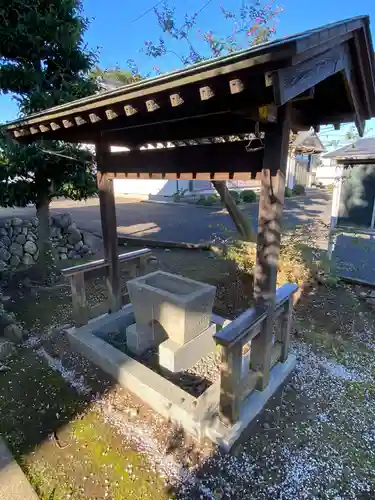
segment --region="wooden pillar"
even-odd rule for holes
[[[100,172],[102,166],[105,171],[102,159],[101,154],[108,151],[110,147],[108,143],[98,142],[96,145],[96,153],[98,173],[97,177],[99,192],[100,208],[104,250],[104,257],[110,263],[106,280],[108,292],[109,308],[111,312],[115,312],[121,308],[121,298],[120,277],[119,262],[117,249],[118,245],[117,236],[117,228],[115,202],[113,186],[113,180],[108,178],[105,173]]]
[[[272,340],[274,321],[274,315],[276,291],[277,265],[280,247],[281,223],[284,200],[285,184],[285,177],[289,144],[291,105],[288,103],[279,108],[277,124],[269,126],[266,132],[259,207],[256,265],[254,275],[254,295],[256,302],[256,307],[267,312],[267,319],[263,322],[262,332],[252,341],[251,364],[253,369],[258,370],[260,375],[258,389],[263,390],[267,387],[269,381],[272,347]]]
[[[221,347],[221,363],[220,386],[220,419],[227,425],[232,425],[239,419],[240,413],[240,405],[241,401],[238,394],[237,388],[241,379],[242,357],[242,345],[240,342],[230,347]]]
[[[77,274],[70,276],[71,285],[71,289],[73,309],[73,317],[75,326],[78,327],[82,326],[88,323],[89,317],[89,311],[86,299],[85,279],[83,271],[82,273]]]

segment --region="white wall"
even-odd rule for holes
[[[185,180],[158,180],[136,179],[134,180],[114,180],[114,188],[115,194],[119,196],[132,194],[137,195],[149,195],[172,196],[177,193],[178,190],[189,190],[189,181]]]
[[[114,187],[115,195],[119,196],[124,195],[130,195],[153,196],[157,195],[164,196],[172,196],[180,190],[189,190],[189,181],[181,180],[156,180],[140,179],[128,180],[124,179],[122,180],[114,180]],[[111,146],[111,151],[114,152],[128,151],[128,148],[115,146]]]
[[[321,157],[322,165],[318,166],[316,170],[316,182],[320,182],[325,185],[334,184],[336,178],[340,175],[341,169],[339,166],[338,168],[335,160],[327,159]]]

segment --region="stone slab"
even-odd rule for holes
[[[165,335],[158,328],[154,331],[148,332],[144,332],[143,330],[139,330],[135,322],[126,328],[126,344],[128,349],[135,354],[140,355],[148,349],[156,347],[165,340]]]
[[[241,439],[246,432],[257,420],[269,401],[280,389],[290,376],[296,365],[296,357],[290,353],[285,363],[278,363],[271,369],[269,386],[263,391],[255,391],[250,394],[241,409],[240,418],[233,426],[229,427],[224,424],[217,418],[210,425],[206,427],[206,433],[208,438],[220,446],[224,452],[229,452]]]
[[[373,235],[354,233],[352,234],[348,233],[337,235],[333,248],[332,258],[334,265],[334,270],[338,277],[351,282],[358,283],[371,286],[375,286],[375,268],[374,264],[375,258],[375,236]]]
[[[115,348],[100,338],[90,333],[86,326],[81,328],[72,328],[66,331],[72,349],[80,353],[111,376],[122,386],[140,398],[155,411],[180,426],[197,439],[202,439],[202,427],[199,421],[195,418],[194,414],[198,400],[188,393],[134,359]]]
[[[26,477],[17,463],[14,459],[3,439],[0,437],[0,500],[38,500],[38,497]]]
[[[187,278],[161,271],[157,271],[126,282],[135,315],[138,331],[145,335],[151,335],[158,329],[162,335],[181,345],[189,341],[199,334],[209,326],[216,291],[216,287]]]
[[[127,304],[118,311],[109,314],[107,313],[92,319],[87,324],[80,328],[81,331],[87,331],[96,336],[104,339],[114,332],[121,333],[125,335],[127,327],[135,322],[135,318],[132,306],[131,304]]]
[[[277,363],[271,370],[269,386],[263,392],[255,391],[248,397],[241,410],[240,420],[234,425],[230,427],[226,426],[219,420],[218,415],[220,392],[220,379],[211,385],[199,398],[195,398],[188,393],[134,359],[110,345],[97,335],[98,331],[109,331],[125,317],[129,319],[129,314],[133,311],[130,304],[125,311],[110,314],[97,318],[87,325],[79,328],[72,328],[67,331],[69,341],[73,350],[77,351],[114,378],[119,384],[140,398],[155,411],[183,428],[197,440],[207,438],[220,446],[224,452],[228,452],[246,436],[268,403],[280,390],[290,376],[296,364],[296,356],[290,355],[285,363]],[[217,324],[224,324],[224,318],[212,316],[211,321],[221,320]]]
[[[211,324],[207,329],[193,339],[183,345],[178,344],[171,339],[168,339],[159,345],[159,364],[163,367],[174,373],[189,369],[193,366],[203,357],[214,351],[216,347],[213,337],[216,332],[216,324]]]
[[[5,359],[9,356],[14,353],[15,349],[15,347],[13,343],[6,339],[4,339],[0,338],[0,361],[1,361]]]

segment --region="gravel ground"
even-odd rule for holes
[[[178,373],[172,373],[159,365],[158,348],[153,348],[148,350],[140,356],[137,356],[126,348],[126,339],[120,334],[114,334],[114,336],[107,337],[107,341],[116,348],[139,361],[154,371],[160,374],[195,397],[199,397],[204,391],[218,379],[220,371],[219,367],[220,357],[219,351],[213,352],[206,356],[201,358],[194,366],[187,370],[182,371]]]
[[[194,499],[226,500],[243,498],[296,500],[311,499],[341,500],[346,499],[375,499],[375,363],[374,359],[375,333],[373,312],[358,299],[356,288],[344,286],[336,289],[321,287],[311,290],[303,297],[296,314],[297,335],[291,348],[298,358],[297,368],[290,383],[285,389],[277,406],[266,410],[263,417],[249,439],[231,455],[224,455],[209,443],[198,445],[183,433],[124,390],[116,388],[97,398],[95,404],[105,420],[127,442],[146,455],[151,467],[164,479],[166,488],[177,498],[185,500]],[[54,359],[50,366],[59,372],[74,389],[85,391],[92,385],[92,378],[88,381],[79,359],[71,360],[62,339],[53,345],[61,360],[60,364]],[[37,353],[47,359],[43,350],[51,349],[51,341],[49,347],[39,344],[33,346]],[[323,338],[319,326],[326,325]],[[215,375],[202,373],[207,378]]]
[[[317,286],[306,290],[296,310],[296,329],[292,348],[298,359],[297,368],[290,383],[284,390],[277,405],[267,409],[249,438],[231,455],[224,455],[209,443],[197,444],[177,428],[152,411],[141,401],[117,386],[99,395],[95,385],[102,375],[80,357],[70,351],[63,334],[46,329],[42,340],[37,323],[31,330],[37,332],[29,337],[26,346],[33,350],[75,390],[84,394],[90,389],[93,400],[93,408],[99,412],[117,435],[145,455],[150,465],[163,479],[171,497],[183,500],[195,499],[222,500],[250,499],[285,500],[323,499],[328,500],[373,500],[375,495],[375,311],[360,299],[362,288],[341,285],[336,288]],[[215,360],[210,356],[185,374],[212,382],[217,375]],[[173,272],[185,254],[168,252],[159,260]],[[214,259],[205,258],[200,265],[208,269],[207,262],[212,262],[212,266],[222,265]],[[67,321],[61,309],[52,324]],[[185,263],[194,271],[194,257]],[[233,310],[241,307],[236,303]]]

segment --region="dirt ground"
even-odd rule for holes
[[[269,408],[248,439],[231,455],[223,455],[208,443],[198,445],[112,381],[80,356],[71,352],[64,335],[57,327],[71,322],[70,290],[62,282],[52,290],[33,287],[24,276],[16,276],[3,287],[3,294],[10,296],[6,306],[16,313],[28,331],[28,338],[6,365],[9,370],[0,373],[0,431],[42,499],[167,499],[172,498],[222,500],[250,498],[257,499],[375,499],[375,402],[375,324],[374,311],[360,299],[361,288],[343,284],[333,288],[316,284],[305,291],[296,309],[293,349],[298,358],[297,369],[276,406]],[[233,317],[250,305],[252,284],[241,278],[232,263],[202,252],[177,250],[167,252],[159,250],[155,252],[160,268],[219,286],[215,310],[224,316]],[[97,303],[104,295],[104,285],[98,280],[89,285],[88,299]]]

